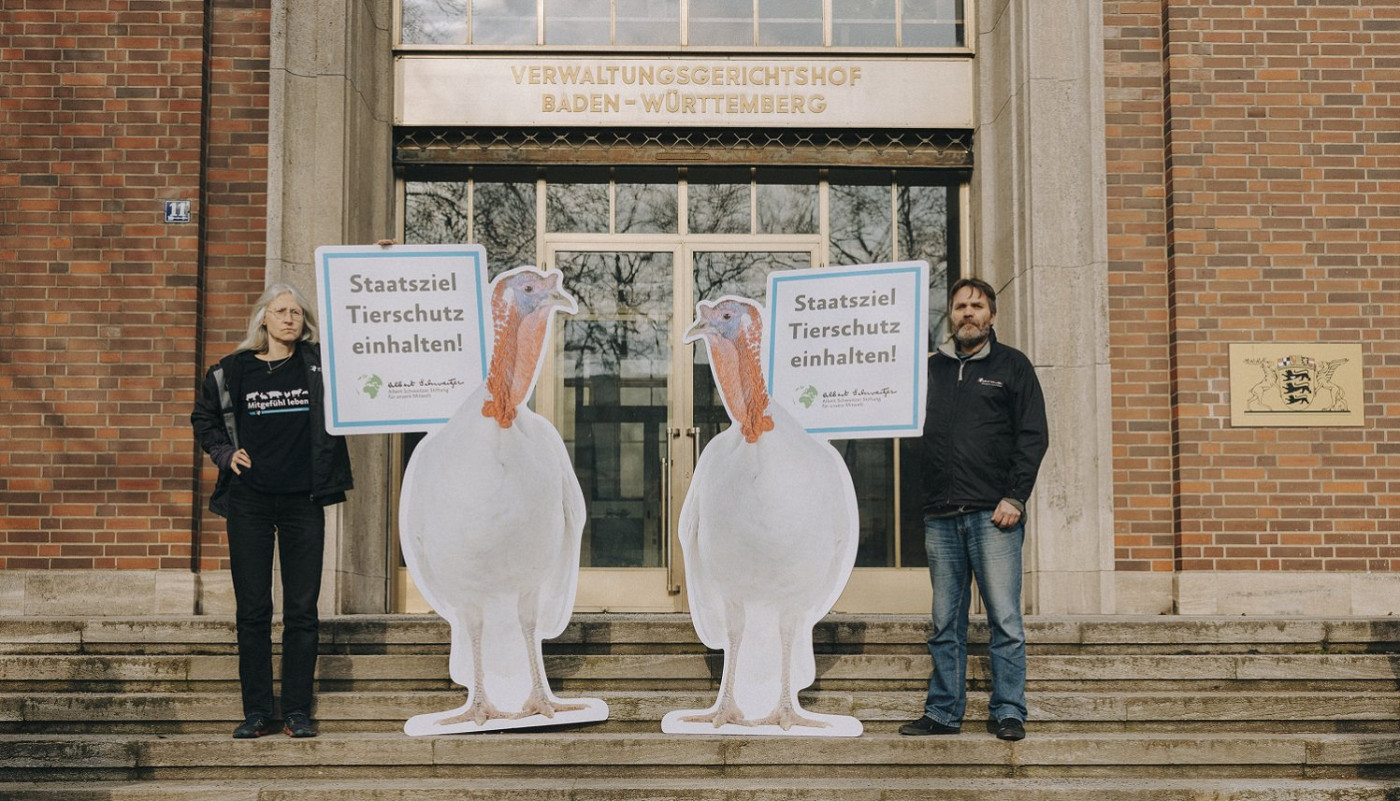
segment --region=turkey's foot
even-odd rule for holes
[[[729,700],[723,700],[713,712],[682,718],[683,723],[711,723],[715,729],[727,724],[748,726],[753,724],[744,717],[742,711],[736,704]]]
[[[818,728],[830,728],[829,723],[802,716],[798,710],[785,698],[767,717],[750,722],[753,726],[770,725],[777,725],[785,731],[789,730],[794,726],[800,726]]]
[[[582,711],[588,707],[583,704],[572,704],[550,699],[544,691],[538,689],[531,692],[518,713],[510,717],[517,720],[536,715],[540,715],[552,719],[557,712]]]
[[[488,720],[508,718],[512,716],[499,710],[485,697],[485,692],[474,694],[472,702],[462,713],[436,721],[436,725],[443,726],[472,722],[479,726],[484,725]]]

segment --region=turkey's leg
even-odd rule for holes
[[[550,698],[547,689],[542,664],[541,644],[536,637],[536,601],[538,590],[533,590],[520,597],[518,611],[521,628],[524,635],[526,652],[531,672],[531,692],[513,718],[520,719],[539,714],[552,719],[557,712],[577,711],[587,709],[586,705],[564,703]]]
[[[468,706],[462,713],[439,720],[435,723],[441,726],[470,722],[483,726],[488,720],[510,717],[493,706],[487,697],[484,684],[484,669],[482,653],[482,617],[480,608],[473,606],[462,616],[466,620],[457,622],[454,626],[454,649],[457,644],[456,626],[464,626],[468,633],[471,662],[471,683]]]
[[[790,612],[781,612],[779,618],[779,628],[781,655],[781,686],[779,703],[767,717],[753,721],[751,725],[778,725],[786,732],[795,725],[820,728],[828,728],[830,724],[803,716],[799,706],[795,703],[791,685],[791,673],[792,651],[795,639],[797,624],[796,615]]]
[[[742,725],[750,725],[735,701],[734,696],[734,680],[737,667],[745,616],[742,605],[726,601],[726,625],[728,638],[722,670],[721,691],[716,708],[712,712],[683,718],[682,722],[695,723],[711,723],[716,729],[727,723]]]

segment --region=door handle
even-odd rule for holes
[[[672,542],[676,533],[674,529],[672,517],[672,478],[671,474],[674,464],[672,443],[681,436],[681,428],[669,426],[666,430],[666,440],[665,451],[661,458],[661,469],[662,477],[661,500],[663,546],[662,550],[667,576],[667,592],[671,595],[678,595],[681,591],[681,583],[678,577],[677,565],[672,552]]]
[[[698,442],[700,431],[699,427],[690,427],[685,430],[686,435],[691,439],[691,446],[692,461],[691,470],[692,476],[698,463],[699,447],[699,442]]]

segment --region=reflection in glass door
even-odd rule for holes
[[[667,536],[664,464],[670,402],[674,252],[596,252],[560,250],[554,253],[553,265],[563,272],[565,284],[579,300],[579,314],[563,317],[556,341],[554,419],[563,435],[584,492],[589,512],[583,540],[581,566],[593,568],[664,568]]]
[[[620,611],[679,611],[680,579],[674,569],[674,527],[679,508],[676,488],[689,478],[677,475],[676,448],[682,446],[677,419],[679,326],[677,310],[677,263],[682,252],[677,241],[620,249],[615,242],[557,239],[548,244],[546,263],[564,273],[564,284],[578,299],[579,313],[561,318],[541,382],[548,390],[538,396],[540,411],[553,420],[563,436],[582,488],[588,512],[582,538],[579,587],[575,608]]]

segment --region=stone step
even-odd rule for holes
[[[1029,690],[1132,690],[1163,682],[1178,690],[1210,690],[1227,681],[1238,690],[1301,689],[1365,692],[1393,687],[1400,668],[1400,656],[1385,654],[1054,655],[1045,654],[1028,657]],[[206,691],[237,688],[237,655],[180,654],[106,655],[66,654],[13,654],[0,656],[0,692],[128,691],[135,692]],[[547,673],[560,690],[633,689],[711,689],[718,686],[723,654],[687,653],[679,654],[637,654],[547,655]],[[448,673],[448,654],[345,655],[326,654],[317,661],[322,691],[417,689],[453,689]],[[926,683],[930,664],[926,654],[819,654],[815,689],[919,689]],[[968,679],[978,686],[990,679],[987,657],[969,659]]]
[[[1214,653],[1400,653],[1400,618],[1352,618],[1348,619],[1142,616],[1029,617],[1027,623],[1030,653],[1174,654]],[[0,617],[0,652],[9,654],[228,653],[234,652],[233,620],[229,617],[171,617],[135,618],[48,618]],[[551,653],[704,652],[686,614],[579,614],[562,635],[546,644]],[[325,618],[322,623],[323,653],[447,653],[449,626],[435,615],[354,615]],[[832,615],[827,616],[814,630],[814,641],[820,653],[920,653],[927,635],[928,617],[913,615]],[[975,621],[970,628],[970,641],[986,643],[986,625]]]
[[[525,779],[486,779],[465,783],[458,779],[331,780],[0,784],[0,798],[12,801],[485,801],[654,801],[665,798],[680,801],[927,801],[985,801],[989,798],[1017,801],[1299,801],[1395,801],[1395,783],[1387,780],[1183,779],[1067,779],[1045,778],[1007,779],[894,779],[882,780],[798,777],[769,779],[653,778],[641,783],[624,779],[579,779],[568,777],[542,777]]]
[[[1065,729],[1114,730],[1207,730],[1223,724],[1234,730],[1281,731],[1393,731],[1400,716],[1400,690],[1359,694],[1351,692],[1237,692],[1230,688],[1217,692],[1037,692],[1028,694],[1029,715],[1036,725]],[[241,720],[240,701],[236,692],[122,693],[85,693],[0,694],[0,732],[184,732],[221,730]],[[465,698],[465,691],[420,691],[412,692],[331,692],[318,695],[316,714],[328,730],[393,731],[412,715],[458,707]],[[890,725],[919,716],[923,692],[818,691],[802,693],[803,704],[813,711],[854,716],[869,723]],[[611,706],[608,727],[652,730],[665,713],[676,709],[709,707],[716,695],[710,691],[642,691],[606,690],[593,693]],[[969,693],[967,721],[986,719],[986,693]]]
[[[95,736],[0,736],[8,779],[80,781],[243,779],[289,780],[305,778],[519,778],[564,773],[575,778],[772,778],[820,774],[826,778],[941,779],[956,777],[1198,778],[1255,777],[1305,779],[1400,778],[1400,742],[1391,734],[1083,734],[1035,732],[1019,744],[998,741],[982,730],[953,736],[913,738],[877,731],[858,738],[754,737],[603,733],[582,729],[569,731],[412,738],[399,734],[329,733],[310,741],[274,736],[254,741],[235,741],[226,734]]]

